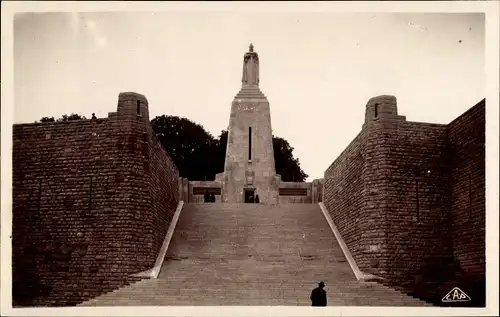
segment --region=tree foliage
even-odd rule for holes
[[[65,114],[56,120],[54,117],[42,117],[40,120],[40,122],[61,122],[68,121],[81,120],[85,120],[86,118],[87,117],[74,113],[73,113],[69,115]]]
[[[40,122],[55,122],[55,118],[53,117],[42,117],[40,120]]]
[[[193,180],[209,180],[214,179],[216,173],[220,172],[221,166],[216,158],[217,140],[200,125],[193,122],[185,118],[181,118],[176,116],[169,116],[163,115],[155,118],[151,121],[152,127],[162,145],[167,151],[179,170],[181,176]]]
[[[294,158],[293,153],[293,149],[290,145],[285,139],[278,137],[273,136],[273,147],[275,162],[276,173],[280,174],[282,178],[282,181],[299,182],[303,182],[308,176],[301,168],[298,158]]]

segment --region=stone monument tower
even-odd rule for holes
[[[216,176],[222,183],[222,202],[245,202],[251,197],[258,195],[261,203],[274,204],[278,202],[278,192],[279,176],[276,175],[272,139],[272,134],[269,101],[259,88],[259,57],[251,43],[248,52],[244,55],[242,75],[242,86],[232,103],[229,124],[224,172]]]

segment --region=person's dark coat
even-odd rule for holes
[[[311,294],[310,299],[312,303],[312,306],[327,306],[327,297],[326,292],[323,288],[324,286],[325,285],[320,283],[320,286],[312,290]]]
[[[255,203],[260,203],[260,200],[258,195],[256,195],[255,198]]]
[[[210,198],[210,196],[208,192],[209,191],[205,191],[204,196],[204,201],[205,203],[209,202]]]

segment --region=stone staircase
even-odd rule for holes
[[[310,305],[309,294],[319,281],[325,281],[329,305],[418,306],[431,305],[374,282],[360,282],[356,280],[318,205],[308,204],[294,204],[271,206],[252,204],[185,204],[158,279],[147,279],[84,302],[80,306],[117,306],[181,305],[185,306],[202,305],[263,305]]]

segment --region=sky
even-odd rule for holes
[[[93,112],[99,117],[107,117],[108,112],[116,111],[118,93],[128,91],[145,94],[149,102],[150,119],[163,114],[185,117],[201,125],[215,137],[228,126],[231,102],[240,89],[243,56],[252,42],[260,59],[260,87],[270,103],[273,134],[287,140],[294,149],[294,156],[298,158],[304,171],[309,175],[308,181],[323,177],[324,172],[361,130],[366,103],[371,97],[383,94],[395,95],[398,101],[398,112],[409,120],[447,124],[484,98],[486,94],[484,30],[484,15],[467,13],[426,14],[422,13],[323,13],[275,12],[271,13],[243,12],[106,12],[62,13],[28,13],[17,15],[14,24],[14,123],[34,122],[45,116],[59,117],[63,114],[78,113],[89,118]]]

